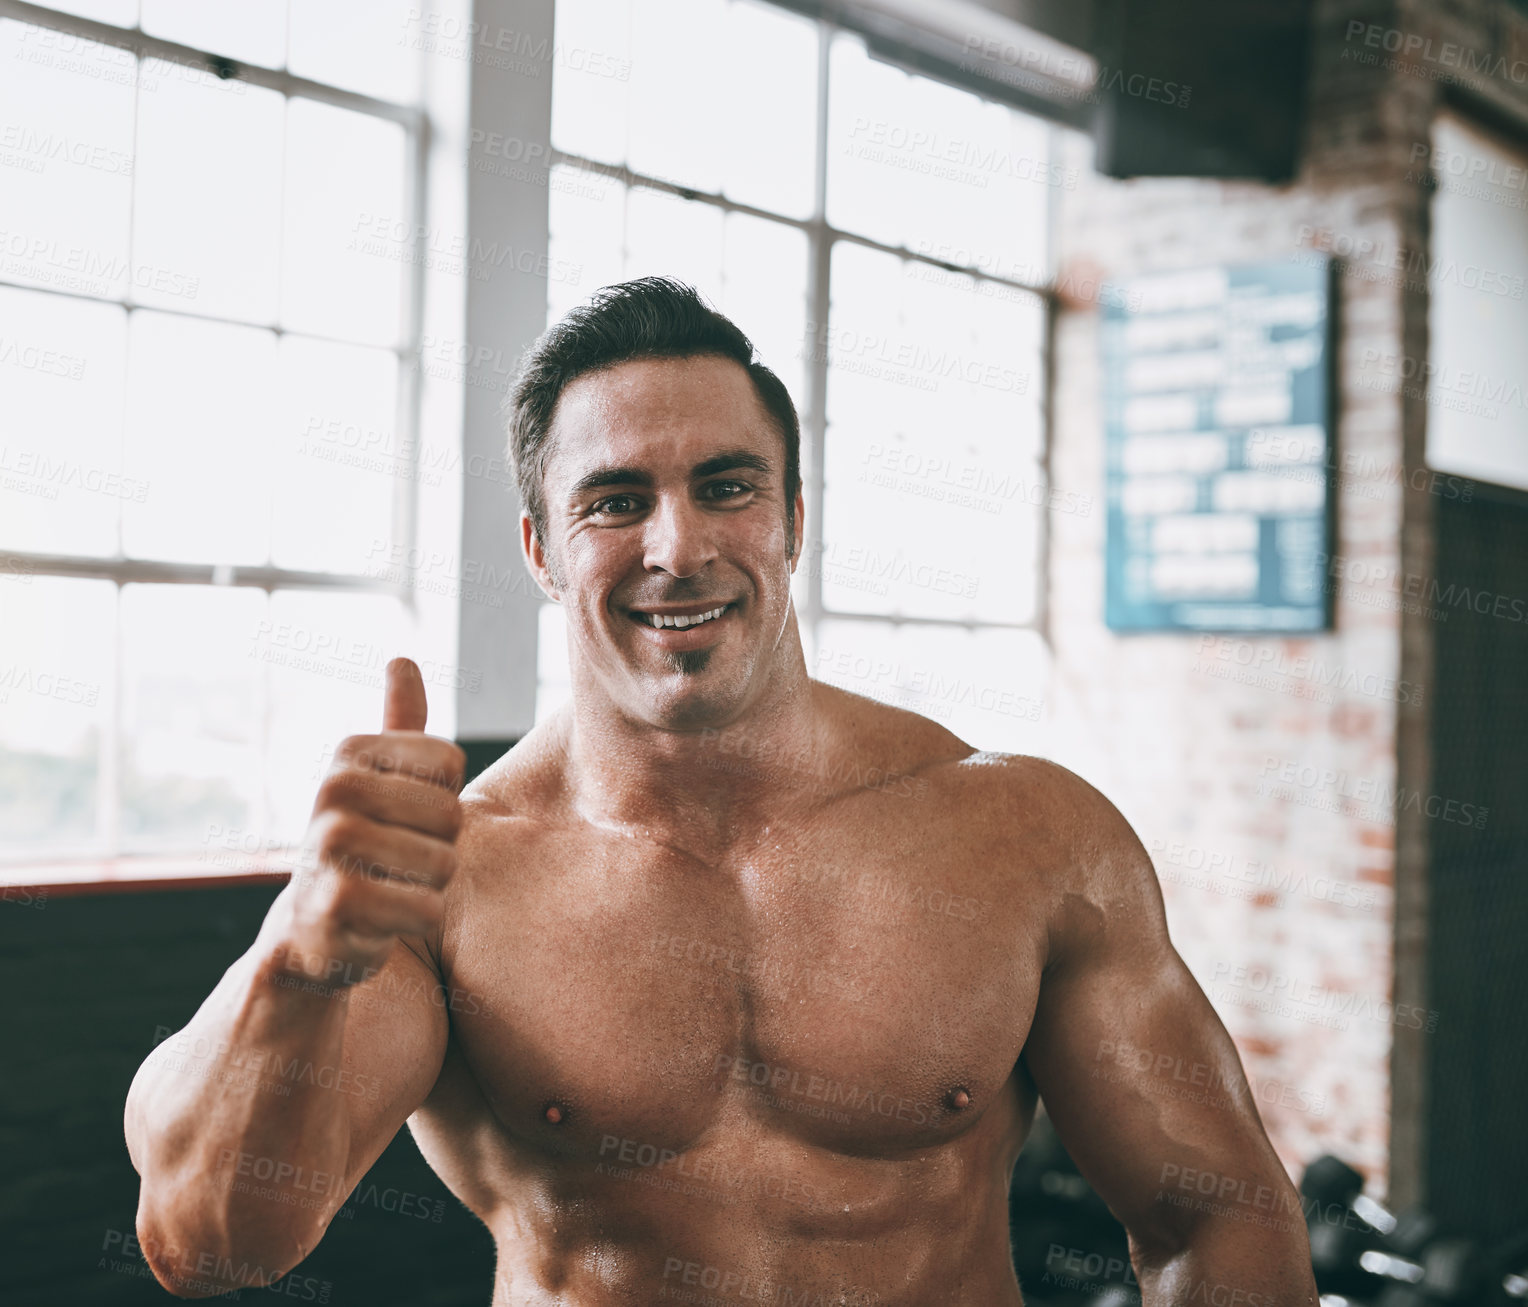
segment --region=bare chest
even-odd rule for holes
[[[474,999],[453,1012],[453,1038],[502,1127],[527,1145],[590,1158],[621,1149],[684,1152],[721,1123],[751,1125],[835,1151],[890,1155],[962,1134],[1005,1091],[1028,1031],[1038,989],[1043,923],[1025,928],[1013,877],[957,838],[881,830],[874,842],[855,832],[813,831],[769,840],[725,866],[707,866],[677,851],[628,840],[551,840],[528,868],[479,861],[448,952],[451,988]]]

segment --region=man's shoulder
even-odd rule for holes
[[[461,792],[464,830],[508,821],[533,822],[550,810],[562,794],[565,776],[558,718],[554,716],[536,724],[528,733],[472,780]]]
[[[931,771],[934,797],[948,800],[941,806],[961,815],[962,827],[988,832],[995,850],[1007,848],[1023,866],[1043,868],[1047,883],[1060,891],[1101,906],[1156,889],[1156,874],[1134,829],[1113,802],[1083,777],[1055,761],[1035,755],[977,750]]]

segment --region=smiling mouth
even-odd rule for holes
[[[693,615],[677,614],[661,614],[632,610],[632,618],[644,625],[658,629],[686,629],[716,620],[728,611],[732,606],[729,602]]]

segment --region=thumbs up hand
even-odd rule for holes
[[[453,742],[423,734],[428,709],[419,667],[407,658],[396,658],[386,668],[382,734],[350,736],[341,743],[319,790],[307,835],[302,869],[294,875],[292,920],[286,949],[288,970],[337,989],[365,979],[383,964],[399,934],[428,935],[440,923],[446,887],[456,868],[455,842],[461,823],[460,791],[466,759]]]

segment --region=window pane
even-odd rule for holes
[[[627,251],[623,277],[628,279],[651,275],[670,275],[693,285],[714,303],[722,295],[722,251],[723,211],[712,205],[689,202],[665,192],[635,188],[628,196]]]
[[[84,849],[97,845],[98,805],[102,742],[108,729],[115,634],[116,587],[109,582],[32,576],[5,568],[0,557],[0,849],[8,857],[49,850]]]
[[[43,28],[0,19],[0,139],[4,180],[0,187],[0,276],[14,283],[50,286],[102,297],[120,296],[129,286],[128,220],[133,170],[133,102],[138,63],[132,53]]]
[[[560,150],[605,163],[624,164],[627,156],[631,62],[631,0],[558,0],[555,14],[557,57],[553,71],[552,142]]]
[[[399,601],[390,598],[330,591],[278,591],[272,596],[268,619],[246,632],[245,648],[267,670],[271,707],[271,745],[267,775],[273,816],[269,836],[276,841],[298,842],[311,814],[317,783],[332,761],[333,748],[347,735],[381,730],[383,672],[391,657],[410,654]],[[453,691],[443,683],[446,669],[421,661],[430,708]]]
[[[399,103],[413,103],[419,90],[419,54],[412,43],[419,34],[418,25],[410,21],[411,0],[302,0],[289,6],[291,23],[288,67],[294,74]]]
[[[949,261],[1021,280],[1040,281],[1047,265],[1046,219],[1054,186],[1075,185],[1075,177],[1049,161],[1048,129],[1043,123],[965,92],[872,60],[858,37],[838,36],[831,51],[827,205],[829,222],[838,227]]]
[[[237,4],[209,4],[204,0],[142,0],[142,30],[175,42],[266,67],[280,67],[284,61],[287,23],[287,0],[242,0]]]
[[[134,584],[122,588],[123,694],[121,775],[123,847],[129,851],[206,846],[209,827],[255,829],[261,821],[261,706],[258,662],[251,656],[251,637],[266,609],[266,596],[259,591],[241,588]]]
[[[798,218],[810,217],[814,199],[818,32],[813,22],[767,4],[735,0],[726,7],[725,48],[747,57],[709,60],[723,72],[719,117],[728,145],[720,154],[723,170],[723,191],[730,199]]]
[[[134,208],[133,290],[138,302],[157,306],[191,308],[210,314],[266,323],[274,319],[279,246],[283,96],[238,80],[224,81],[181,65],[146,60],[139,99],[139,143]]]
[[[267,560],[274,437],[271,412],[275,375],[275,336],[268,330],[222,324],[139,310],[132,315],[124,464],[126,474],[149,487],[143,498],[123,500],[123,546],[129,556],[172,560],[258,564]]]
[[[286,568],[357,573],[377,570],[390,538],[395,483],[412,475],[413,442],[400,439],[396,431],[397,358],[389,351],[284,336],[280,348],[282,410],[279,421],[280,472],[272,535],[274,563]]]
[[[3,436],[0,440],[0,546],[43,552],[110,555],[117,552],[119,504],[146,499],[153,488],[140,480],[125,480],[121,474],[121,433],[127,315],[120,306],[85,302],[41,292],[0,288],[0,393],[4,393]]]
[[[537,688],[535,719],[537,723],[546,719],[571,698],[572,688],[567,642],[565,614],[560,604],[548,601],[538,609]]]
[[[605,163],[625,163],[638,172],[800,218],[809,216],[813,204],[818,36],[813,22],[752,0],[558,0],[552,140],[559,149]]]
[[[634,171],[706,191],[721,189],[724,157],[734,144],[726,135],[728,83],[740,62],[725,41],[724,0],[632,0],[629,163]]]
[[[405,211],[405,132],[400,125],[302,98],[292,98],[288,107],[282,270],[282,321],[288,328],[390,345],[401,339],[407,259],[414,253],[412,217]]]
[[[1522,295],[1528,279],[1528,231],[1523,184],[1528,152],[1452,114],[1442,113],[1434,122],[1431,167],[1440,184],[1432,200],[1434,274],[1430,279],[1430,365],[1434,380],[1411,381],[1405,369],[1416,360],[1383,357],[1364,383],[1397,393],[1410,382],[1428,396],[1426,459],[1428,466],[1528,491],[1528,418],[1522,398],[1520,375],[1528,350]]]
[[[799,410],[805,396],[803,347],[806,331],[806,286],[809,255],[807,235],[800,229],[744,214],[726,214],[723,235],[724,244],[723,289],[719,306],[751,338],[761,358],[784,382]]]
[[[813,678],[927,716],[978,748],[1014,752],[1037,752],[1040,746],[1049,660],[1042,637],[1033,632],[965,629],[826,619],[820,625],[810,668]]]
[[[556,321],[599,287],[623,280],[625,214],[628,188],[598,174],[560,164],[551,170],[549,205],[549,263],[552,268],[576,269],[578,275],[548,278],[548,322]]]
[[[48,7],[119,26],[131,27],[138,19],[138,0],[52,0]]]
[[[968,277],[927,278],[928,267],[843,242],[834,248],[831,324],[818,342],[829,351],[828,430],[825,453],[823,601],[832,610],[1022,623],[1035,615],[1040,515],[1048,497],[1041,473],[1041,308],[1032,295],[1013,302],[983,297]]]

